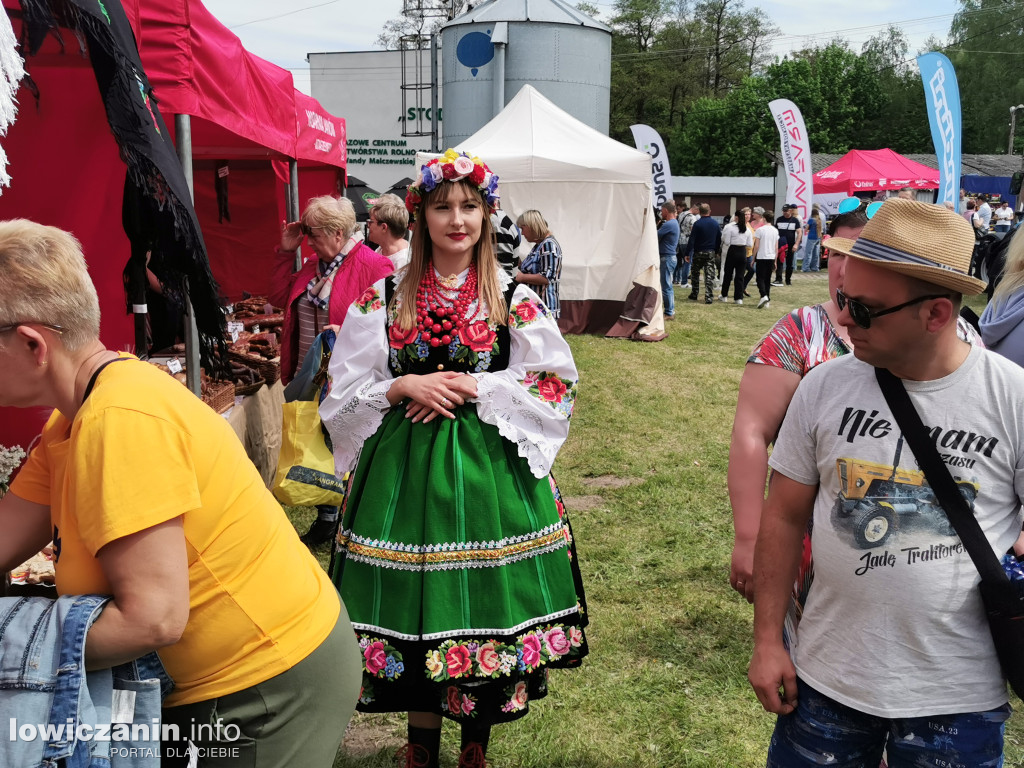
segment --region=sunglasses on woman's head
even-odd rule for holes
[[[314,230],[323,230],[324,227],[317,226],[313,226],[302,224],[301,229],[302,234],[308,237],[317,237],[319,233]]]
[[[851,213],[860,210],[865,203],[862,199],[854,196],[845,199],[839,203],[838,210],[839,214]],[[882,205],[882,201],[877,201],[866,205],[864,212],[867,218],[871,219]]]
[[[873,312],[860,301],[850,298],[840,290],[836,290],[836,302],[840,312],[848,307],[851,317],[856,325],[863,329],[870,329],[872,319],[893,313],[910,306],[929,300],[943,298],[950,298],[949,294],[927,295],[921,296],[895,306]]]

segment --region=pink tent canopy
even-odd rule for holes
[[[291,73],[253,55],[196,0],[123,0],[124,9],[138,42],[143,63],[172,136],[174,113],[191,114],[196,177],[196,206],[212,268],[225,294],[236,295],[242,291],[265,292],[269,282],[269,261],[284,213],[283,187],[268,159],[300,158],[300,198],[338,192],[338,177],[345,165],[345,121],[330,115],[314,100],[295,91]],[[133,320],[126,312],[121,273],[132,252],[121,225],[121,201],[125,174],[88,58],[79,56],[75,36],[63,29],[64,50],[52,35],[28,65],[42,95],[39,104],[22,88],[20,115],[5,139],[14,185],[0,197],[0,218],[25,217],[72,231],[83,244],[102,309],[101,339],[112,349],[132,348],[134,340]],[[0,412],[0,443],[27,445],[43,423],[47,411],[2,408]],[[214,188],[215,160],[231,160],[230,199],[232,221],[218,222],[218,205]],[[20,0],[2,0],[5,10],[20,12]],[[306,110],[313,110],[323,118],[311,120]],[[21,32],[17,15],[14,30]]]
[[[331,115],[314,99],[295,90],[291,73],[245,50],[238,38],[224,26],[197,0],[123,0],[129,18],[135,26],[141,58],[155,91],[159,107],[173,135],[173,114],[190,114],[195,185],[195,206],[206,241],[211,267],[225,297],[236,298],[244,292],[267,293],[274,247],[280,236],[280,222],[285,216],[283,183],[288,181],[287,160],[298,159],[300,167],[300,199],[339,192],[339,176],[346,164],[345,120]],[[227,161],[226,200],[230,218],[224,217],[216,189],[217,167]]]
[[[138,20],[136,31],[140,55],[164,116],[187,114],[192,117],[193,158],[209,157],[219,159],[273,157],[315,161],[320,164],[344,169],[346,161],[344,120],[331,115],[313,98],[295,90],[291,72],[253,54],[197,0],[123,0],[130,21]]]
[[[842,193],[852,195],[858,192],[898,189],[909,187],[915,189],[933,189],[939,187],[939,171],[913,161],[887,148],[876,150],[852,150],[828,167],[814,174],[813,185],[815,194]]]
[[[296,119],[296,153],[302,167],[308,166],[311,162],[344,168],[347,163],[346,125],[344,119],[335,117],[325,110],[317,99],[295,90],[294,94]]]
[[[294,156],[295,148],[293,79],[291,73],[246,51],[237,37],[216,20],[203,5],[195,0],[124,0],[123,5],[138,14],[140,27],[135,30],[141,59],[165,117],[177,114],[192,115],[193,157],[214,156],[220,158],[266,156]]]

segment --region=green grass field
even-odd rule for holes
[[[729,439],[739,380],[748,351],[779,317],[796,307],[826,299],[826,274],[795,275],[792,287],[774,288],[771,308],[688,302],[677,290],[676,319],[668,324],[669,337],[659,344],[637,343],[588,336],[568,338],[582,378],[570,436],[554,467],[573,522],[591,612],[590,657],[579,670],[552,673],[550,697],[534,705],[528,718],[494,729],[488,758],[495,768],[753,768],[763,765],[774,718],[763,711],[745,680],[751,645],[752,608],[729,588],[727,573],[733,532],[726,483]],[[355,716],[335,768],[375,768],[395,765],[392,752],[405,741],[405,716]],[[1007,729],[1006,766],[1024,766],[1024,727],[1015,715]],[[446,722],[442,765],[456,765],[458,727]],[[305,531],[311,510],[290,510],[297,527]],[[981,302],[970,302],[980,314]]]

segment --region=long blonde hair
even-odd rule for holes
[[[1011,295],[1024,287],[1024,237],[1016,232],[1007,248],[1007,255],[1001,279],[993,294],[992,299],[997,309],[1008,300]]]
[[[410,244],[410,262],[392,300],[398,304],[396,323],[402,329],[413,329],[416,324],[416,293],[428,267],[432,262],[432,243],[426,222],[425,211],[428,205],[435,201],[442,203],[447,200],[455,184],[461,184],[469,195],[474,195],[479,199],[483,213],[480,235],[474,249],[473,260],[477,268],[478,291],[481,305],[486,306],[488,318],[497,325],[507,324],[507,306],[497,278],[498,263],[495,254],[489,213],[490,209],[482,192],[472,183],[461,180],[456,182],[443,181],[425,195],[417,207],[415,216],[416,224]]]

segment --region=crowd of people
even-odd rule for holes
[[[718,301],[740,305],[751,295],[746,290],[751,279],[755,279],[759,295],[758,308],[770,308],[770,288],[790,285],[800,247],[804,245],[802,272],[820,272],[820,251],[826,222],[817,205],[813,206],[807,221],[803,222],[796,214],[797,205],[784,204],[779,217],[759,206],[743,208],[725,217],[720,225],[712,216],[709,203],[696,203],[680,218],[675,202],[668,201],[660,207],[658,232],[661,286],[664,316],[667,321],[675,317],[675,298],[673,286],[690,286],[689,301],[700,301],[701,276],[704,282],[704,304],[715,302],[715,291],[720,290]]]

